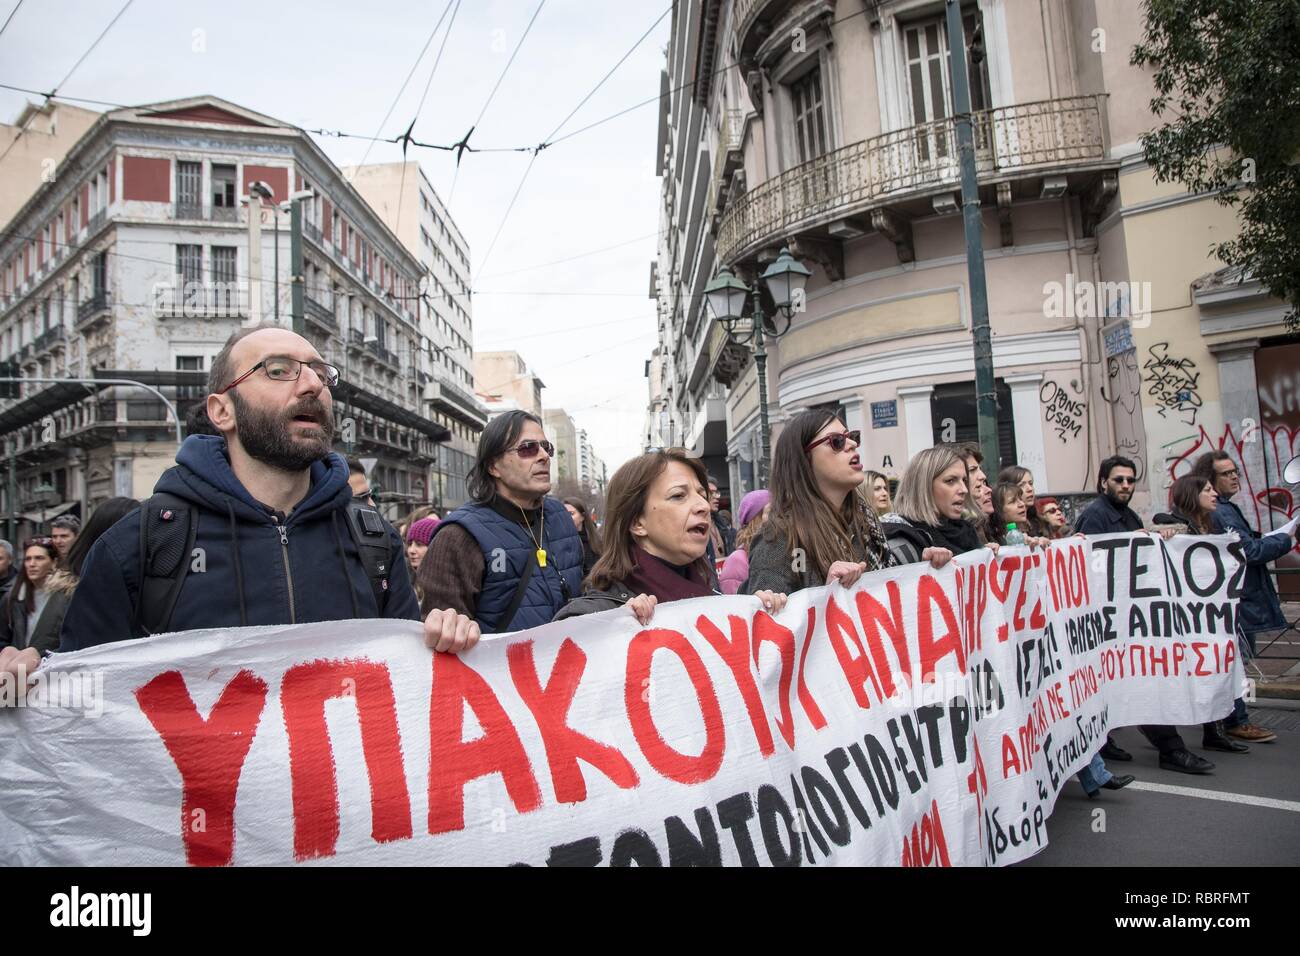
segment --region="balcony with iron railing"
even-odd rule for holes
[[[961,188],[955,120],[948,119],[894,131],[846,146],[790,169],[754,187],[727,206],[718,225],[716,242],[718,260],[730,264],[754,255],[761,248],[788,240],[797,234],[822,231],[832,223]],[[1090,95],[1027,103],[976,112],[973,118],[977,174],[981,186],[1054,174],[1084,172],[1090,176],[1117,164],[1107,157],[1105,95]]]
[[[111,300],[106,290],[101,289],[93,292],[91,296],[79,304],[77,312],[77,327],[79,331],[88,326],[107,316],[111,307]]]
[[[338,334],[338,323],[333,311],[330,307],[311,295],[304,294],[304,312],[306,321],[312,324],[328,335]]]
[[[61,325],[55,325],[36,337],[32,344],[33,354],[38,354],[55,345],[67,341],[67,329]]]

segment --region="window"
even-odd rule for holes
[[[106,295],[106,252],[100,252],[92,259],[92,282],[93,296],[97,299]]]
[[[904,31],[904,50],[907,72],[909,106],[914,126],[920,126],[945,120],[955,112],[949,76],[949,45],[945,19],[936,19],[906,27]],[[918,134],[917,148],[918,158],[923,161],[946,158],[955,151],[955,143],[949,143],[950,133],[945,124]],[[977,64],[968,59],[972,111],[988,110],[991,102],[987,59]],[[979,12],[973,10],[962,17],[967,46],[979,21]],[[987,143],[986,124],[976,123],[976,148]]]
[[[237,274],[237,247],[211,246],[211,277],[214,289],[215,303],[218,308],[224,310],[234,307],[238,301]]]
[[[176,360],[176,371],[204,371],[204,356],[183,356],[177,355]],[[206,387],[202,385],[184,385],[176,387],[176,400],[192,400],[202,398],[206,393]]]
[[[212,204],[213,208],[233,209],[237,207],[236,185],[237,177],[235,165],[213,164],[212,169]]]
[[[184,294],[185,287],[192,283],[197,284],[202,282],[202,246],[195,244],[178,244],[176,248],[176,273],[180,287],[180,293]]]
[[[807,162],[827,152],[827,138],[825,110],[820,68],[814,68],[802,78],[790,85],[796,144],[800,163]]]
[[[198,162],[178,161],[176,167],[176,202],[178,215],[188,218],[196,218],[201,214],[202,196],[202,164]]]

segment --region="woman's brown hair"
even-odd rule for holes
[[[774,541],[783,537],[789,550],[802,549],[808,560],[808,570],[823,578],[834,561],[854,560],[853,541],[859,541],[866,550],[873,540],[880,537],[877,520],[857,493],[848,494],[838,508],[828,503],[819,490],[810,456],[804,449],[825,426],[839,417],[832,409],[814,409],[796,415],[784,428],[774,450],[770,483],[772,510],[766,525]]]
[[[1203,475],[1190,474],[1179,477],[1174,483],[1171,490],[1171,501],[1173,506],[1180,515],[1188,520],[1194,530],[1203,534],[1213,533],[1213,525],[1211,519],[1212,512],[1201,511],[1199,496],[1212,481]]]
[[[603,551],[587,578],[586,590],[607,590],[625,580],[636,567],[632,526],[643,515],[650,488],[671,462],[678,462],[688,467],[707,497],[708,477],[702,462],[681,448],[669,448],[639,456],[626,462],[614,474],[607,485]],[[706,556],[702,556],[693,567],[704,581],[711,581],[715,576]]]

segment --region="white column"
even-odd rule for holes
[[[863,418],[863,402],[860,396],[845,397],[841,402],[844,412],[844,423],[848,431],[856,430],[865,431],[866,427]]]
[[[902,404],[906,429],[907,449],[909,459],[934,445],[931,406],[932,385],[917,385],[898,388],[897,395]]]
[[[1036,486],[1046,491],[1051,487],[1046,470],[1046,459],[1039,397],[1043,376],[1041,372],[1003,376],[1003,381],[1010,387],[1013,418],[1018,460],[1014,463],[1035,473]]]

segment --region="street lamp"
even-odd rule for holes
[[[782,248],[778,257],[760,276],[774,302],[775,312],[770,316],[763,313],[758,286],[751,289],[724,265],[703,291],[710,307],[731,341],[746,348],[752,347],[755,358],[759,397],[761,453],[758,471],[758,485],[763,488],[766,484],[770,455],[770,430],[768,414],[765,341],[766,337],[778,338],[788,332],[795,313],[803,310],[804,287],[812,272],[791,255],[788,248]],[[743,317],[746,296],[752,296],[752,315],[748,320]]]

